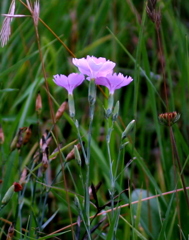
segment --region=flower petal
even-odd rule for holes
[[[88,77],[87,79],[89,80],[93,78],[102,77],[112,73],[115,66],[115,63],[112,62],[101,57],[99,58],[97,58],[93,56],[88,56],[85,58],[78,59],[74,58],[72,61],[74,65],[78,67],[79,71],[83,74],[87,75]]]

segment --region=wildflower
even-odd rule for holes
[[[129,76],[130,77],[125,76],[124,78],[124,75],[120,73],[119,74],[113,73],[115,74],[109,74],[105,77],[100,77],[95,80],[96,84],[98,85],[102,85],[108,88],[109,89],[109,93],[113,95],[115,90],[127,85],[132,81],[134,80]]]
[[[179,120],[180,116],[180,114],[175,111],[173,112],[159,114],[158,118],[159,118],[160,123],[161,123],[167,126],[171,126]]]
[[[101,57],[99,58],[97,58],[93,56],[88,56],[85,58],[78,59],[74,57],[72,61],[75,66],[78,67],[79,71],[83,74],[88,76],[88,80],[92,79],[96,79],[98,77],[103,77],[107,75],[107,74],[111,74],[113,72],[113,68],[114,68],[116,64],[113,62]]]
[[[115,90],[127,85],[134,80],[130,77],[124,77],[124,75],[120,73],[119,74],[113,73],[115,74],[109,74],[105,77],[100,77],[95,80],[95,83],[98,85],[102,85],[108,88],[109,90],[108,107],[106,111],[105,112],[107,118],[112,114],[112,110],[114,101],[114,92]]]
[[[74,118],[75,114],[75,109],[73,95],[73,90],[78,86],[84,81],[84,76],[83,74],[73,73],[69,75],[68,76],[68,77],[64,75],[55,75],[53,81],[58,85],[64,88],[68,91],[68,95],[69,113],[71,118]]]
[[[73,73],[69,75],[68,76],[68,77],[64,75],[60,74],[61,75],[54,75],[54,79],[53,80],[57,85],[62,87],[66,89],[69,92],[67,93],[71,95],[73,94],[73,90],[78,86],[84,81],[84,76],[83,74]]]
[[[6,16],[3,22],[2,28],[0,32],[0,38],[1,46],[4,47],[7,43],[11,34],[11,29],[10,25],[13,18],[13,17]],[[8,14],[13,15],[14,17],[15,9],[15,0],[12,0],[9,10]]]

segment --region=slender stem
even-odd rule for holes
[[[169,127],[170,135],[171,143],[173,151],[174,156],[177,161],[178,169],[179,167],[179,172],[181,179],[183,187],[186,200],[188,208],[189,210],[189,200],[188,195],[186,190],[186,186],[182,170],[182,168],[179,156],[177,149],[177,148],[174,136],[173,130],[171,126]]]
[[[115,181],[113,171],[113,164],[111,156],[110,148],[110,144],[111,134],[113,130],[113,122],[111,127],[108,126],[106,139],[107,147],[108,156],[110,171],[110,188],[109,193],[110,191],[111,204],[112,214],[112,218],[114,215],[114,210],[113,212],[114,204],[114,197],[115,185]],[[107,125],[108,123],[108,118],[107,120]]]

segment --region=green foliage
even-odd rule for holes
[[[31,17],[13,19],[11,26],[11,35],[7,45],[0,49],[0,125],[3,129],[5,140],[0,146],[0,199],[2,199],[12,184],[20,181],[23,170],[28,169],[22,192],[15,192],[5,207],[0,210],[0,238],[5,240],[10,222],[15,222],[15,239],[46,239],[50,238],[65,239],[87,239],[87,231],[92,239],[133,239],[160,239],[187,239],[188,233],[189,209],[183,190],[177,192],[173,190],[184,188],[171,143],[169,128],[159,124],[158,114],[168,111],[176,111],[181,114],[180,121],[173,126],[174,135],[186,187],[189,187],[189,133],[189,107],[189,55],[188,22],[189,7],[187,1],[158,1],[157,9],[161,12],[161,20],[159,40],[155,26],[146,13],[146,1],[98,0],[93,1],[83,0],[64,1],[52,0],[50,1],[40,1],[40,19],[38,28],[40,48],[38,46],[34,25]],[[87,169],[82,151],[80,152],[81,164],[74,160],[66,162],[66,156],[78,142],[78,133],[74,123],[66,111],[58,122],[54,125],[52,115],[67,97],[67,92],[53,83],[52,79],[55,74],[67,74],[78,71],[71,62],[73,56],[80,58],[88,55],[107,58],[116,63],[116,71],[131,76],[134,80],[131,84],[115,92],[114,103],[119,102],[119,116],[112,129],[109,145],[106,140],[110,124],[105,118],[104,110],[108,104],[107,96],[108,92],[106,88],[97,89],[97,98],[91,136],[89,182],[95,186],[102,181],[102,185],[90,201],[90,216],[94,217],[89,230],[84,208]],[[76,117],[79,123],[81,137],[84,144],[83,148],[87,150],[89,125],[88,80],[74,90]],[[47,128],[53,137],[49,146],[49,163],[46,171],[42,171],[42,162],[37,160],[36,153],[39,149],[39,141]],[[33,125],[31,140],[20,149],[10,150],[11,143],[21,127],[27,127]],[[16,0],[16,14],[30,15],[29,11],[20,0]],[[35,112],[36,97],[39,90],[42,98],[42,111],[40,115]],[[0,5],[1,14],[8,12],[11,1],[1,0]],[[134,128],[122,139],[123,132],[133,119],[135,120]],[[0,27],[3,23],[3,17],[0,18]],[[79,202],[79,207],[77,206],[75,199]],[[57,148],[56,154],[52,152]],[[63,44],[67,45],[68,51]]]

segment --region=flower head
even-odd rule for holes
[[[78,59],[74,57],[72,61],[75,66],[78,67],[79,71],[83,74],[88,76],[88,80],[92,79],[96,79],[98,77],[103,77],[107,75],[107,74],[111,74],[113,72],[113,68],[114,68],[116,64],[113,62],[101,57],[99,58],[97,58],[93,56],[88,56],[85,58]]]
[[[159,114],[158,118],[159,118],[160,123],[165,125],[167,126],[171,126],[179,120],[180,116],[180,114],[175,111],[173,112],[163,113]]]
[[[57,85],[62,87],[65,88],[68,92],[68,94],[72,95],[74,89],[81,84],[84,80],[85,79],[83,74],[73,73],[69,74],[71,75],[66,76],[61,74],[59,76],[58,74],[53,76],[54,77],[53,80]]]
[[[96,84],[98,85],[102,85],[108,88],[110,94],[114,94],[114,92],[115,90],[127,85],[132,81],[134,80],[129,76],[130,77],[124,76],[124,75],[120,73],[119,74],[113,73],[115,74],[109,74],[105,77],[100,77],[95,80]]]

